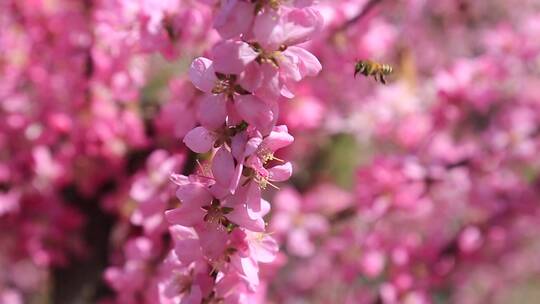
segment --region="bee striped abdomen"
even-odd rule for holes
[[[381,68],[383,74],[388,75],[392,73],[393,69],[390,65],[386,64],[383,64]]]
[[[356,63],[354,77],[359,73],[367,77],[372,75],[376,81],[380,81],[381,83],[386,84],[386,80],[385,80],[384,76],[391,74],[393,70],[392,66],[386,64],[382,64],[369,60],[361,60]]]

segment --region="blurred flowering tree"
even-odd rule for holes
[[[294,0],[5,0],[0,2],[0,287],[0,303],[206,303],[536,303],[540,281],[540,213],[540,2],[533,0],[476,1]],[[370,78],[353,77],[360,58],[393,65],[384,85]]]

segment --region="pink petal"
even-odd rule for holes
[[[250,62],[254,61],[258,55],[246,42],[228,40],[227,41],[223,41],[215,45],[212,51],[214,62],[214,67],[217,72],[228,74],[240,74]]]
[[[226,98],[223,94],[217,95],[211,94],[213,95],[206,95],[199,99],[197,114],[198,119],[201,125],[210,130],[214,130],[219,128],[225,123],[226,115]]]
[[[225,249],[226,248],[227,234],[226,230],[211,224],[206,223],[205,225],[201,225],[196,228],[198,234],[200,239],[201,246],[205,255],[209,258],[216,259],[222,256]]]
[[[288,133],[288,129],[287,125],[278,125],[274,127],[273,131],[278,132],[283,132]]]
[[[279,70],[271,65],[267,64],[263,64],[265,65],[259,66],[262,76],[262,82],[265,85],[262,85],[253,93],[258,96],[264,100],[273,100],[278,99],[280,95],[281,85],[279,75]]]
[[[237,83],[241,85],[244,89],[250,92],[255,92],[262,84],[264,75],[260,68],[260,64],[256,62],[252,62],[246,66],[243,71],[238,78]]]
[[[246,160],[245,164],[256,171],[259,174],[264,177],[268,176],[268,171],[264,168],[264,164],[260,158],[256,155],[252,155]]]
[[[213,196],[214,197],[220,200],[225,198],[226,197],[231,194],[230,187],[229,189],[228,185],[223,185],[218,183],[214,183],[209,189],[211,193]]]
[[[189,179],[189,177],[181,174],[172,173],[170,176],[170,180],[175,184],[179,186],[183,186],[188,184],[192,182]]]
[[[323,25],[324,21],[318,10],[311,7],[301,8],[291,8],[281,7],[279,12],[272,10],[268,10],[258,16],[255,21],[253,28],[253,32],[257,41],[267,48],[273,50],[277,49],[282,44],[290,46],[305,42],[311,39],[315,34],[319,33]]]
[[[253,259],[249,257],[245,258],[240,257],[236,254],[231,260],[231,264],[237,269],[242,279],[247,283],[250,290],[254,290],[259,284],[258,267],[257,263]]]
[[[214,177],[218,183],[228,188],[229,185],[235,174],[235,166],[233,157],[229,150],[223,145],[215,154],[212,163],[212,172]]]
[[[285,97],[290,99],[295,97],[294,93],[292,91],[287,85],[288,84],[282,83],[282,84],[280,88],[280,92],[281,96]]]
[[[197,183],[190,183],[185,185],[178,187],[176,194],[179,199],[183,205],[192,205],[200,207],[209,204],[212,200],[212,196],[206,187],[201,184]]]
[[[174,225],[169,227],[169,231],[171,235],[171,236],[174,240],[178,240],[189,239],[198,238],[196,231],[192,228],[178,225]]]
[[[254,17],[253,11],[254,9],[253,5],[244,1],[232,0],[228,1],[225,1],[225,3],[218,12],[215,18],[214,26],[223,39],[229,39],[239,35],[248,31],[249,28]]]
[[[287,50],[281,54],[283,55],[279,59],[279,63],[280,79],[297,82],[302,79],[302,75],[299,67],[300,63],[300,59],[295,53]]]
[[[193,151],[197,153],[204,153],[209,152],[212,147],[215,141],[215,136],[208,130],[201,126],[193,129],[187,133],[183,140],[187,147]]]
[[[290,46],[305,42],[312,39],[314,35],[318,34],[321,30],[324,24],[324,20],[318,9],[312,7],[300,8],[291,9],[284,17],[286,20],[283,25],[284,31],[286,35],[282,43]]]
[[[247,209],[248,216],[252,219],[263,218],[270,210],[270,203],[267,201],[261,198],[261,191],[256,183],[252,182],[249,186],[247,193],[246,199]]]
[[[235,102],[236,108],[241,117],[249,124],[262,131],[267,130],[271,129],[274,118],[274,114],[271,108],[268,104],[263,101],[252,95],[244,95],[236,98]]]
[[[269,136],[264,139],[263,146],[264,148],[269,150],[270,151],[275,151],[289,145],[294,141],[294,137],[288,133],[286,132],[282,132],[272,131],[269,135]]]
[[[235,126],[241,123],[242,122],[242,118],[238,112],[236,108],[235,103],[231,102],[226,102],[227,108],[227,126]]]
[[[247,136],[246,132],[241,132],[232,137],[231,142],[231,150],[234,157],[238,162],[243,162],[244,158],[244,153],[246,146],[245,148],[247,141]]]
[[[250,211],[251,212],[255,213],[259,213],[262,209],[261,204],[261,191],[258,185],[254,182],[250,182],[247,189],[246,198],[246,202]]]
[[[271,237],[266,235],[261,239],[257,239],[251,242],[250,243],[251,256],[258,261],[262,263],[269,263],[275,260],[277,254],[279,250],[279,247],[276,241]]]
[[[265,232],[265,223],[262,216],[255,218],[251,218],[248,213],[246,204],[241,204],[234,207],[231,213],[227,214],[227,218],[232,222],[244,228],[257,232]]]
[[[213,66],[213,62],[209,59],[203,57],[199,57],[194,59],[190,67],[189,72],[189,77],[192,82],[198,89],[210,94],[215,85],[217,80]]]
[[[253,29],[253,33],[255,37],[255,40],[259,42],[265,49],[274,50],[278,48],[284,42],[286,38],[286,34],[284,31],[284,27],[280,24],[282,20],[280,14],[273,10],[266,10],[262,14],[258,15],[254,22]]]
[[[298,58],[298,69],[302,77],[311,76],[316,76],[322,69],[321,63],[319,61],[312,53],[303,48],[293,46],[288,48],[283,54],[292,54]]]
[[[165,216],[168,222],[172,224],[176,224],[184,226],[193,226],[203,222],[204,212],[200,207],[194,207],[182,206],[182,207],[166,211]]]
[[[292,165],[289,161],[287,163],[273,167],[268,170],[269,172],[269,180],[273,181],[277,181],[279,182],[284,181],[290,178],[292,174]]]
[[[256,131],[254,136],[250,134],[251,138],[250,137],[248,141],[248,134],[245,132],[240,133],[233,137],[231,145],[232,147],[232,152],[234,156],[237,161],[242,162],[244,161],[245,157],[249,156],[256,152],[259,146],[263,141],[261,132]]]
[[[179,259],[183,264],[188,265],[193,262],[199,260],[202,256],[202,252],[200,246],[199,240],[194,238],[187,238],[176,242],[174,249]]]
[[[268,214],[271,209],[271,206],[269,202],[261,198],[258,204],[256,205],[253,204],[247,205],[247,213],[250,219],[261,219]]]
[[[261,136],[259,132],[258,136],[250,138],[246,144],[245,150],[244,153],[244,157],[246,157],[253,154],[255,152],[256,152],[259,147],[262,143],[263,142],[262,135]]]
[[[236,166],[235,171],[235,173],[232,178],[229,186],[230,192],[234,194],[236,189],[238,188],[239,183],[242,176],[243,169],[244,167],[242,163],[240,163]]]

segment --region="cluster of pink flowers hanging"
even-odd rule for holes
[[[195,87],[204,92],[196,106],[196,118],[201,125],[188,132],[183,141],[193,152],[207,155],[195,173],[188,176],[174,174],[173,181],[178,185],[177,196],[180,201],[180,206],[166,212],[175,246],[168,259],[179,274],[168,278],[164,285],[176,284],[177,292],[172,294],[173,299],[182,299],[182,303],[218,302],[231,303],[254,303],[264,298],[265,282],[260,279],[259,263],[273,263],[278,251],[278,244],[266,230],[265,216],[270,212],[271,204],[261,197],[261,191],[269,187],[278,188],[277,183],[287,180],[292,174],[292,164],[276,157],[274,153],[294,142],[285,125],[277,125],[280,103],[294,96],[292,90],[297,82],[308,76],[316,76],[322,68],[317,58],[298,44],[308,41],[322,29],[323,18],[316,9],[310,6],[268,1],[243,2],[237,1],[224,1],[217,12],[214,24],[222,38],[209,53],[210,58],[198,57],[192,63],[188,74]],[[163,292],[163,297],[171,297],[171,292]],[[176,276],[182,277],[181,284]]]
[[[3,0],[0,9],[0,303],[200,304],[272,303],[419,304],[442,303],[521,303],[538,288],[540,240],[540,154],[540,11],[535,1],[375,0]],[[386,85],[354,73],[355,63],[364,58],[393,66]]]

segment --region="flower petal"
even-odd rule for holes
[[[273,10],[266,10],[261,14],[259,14],[255,20],[253,27],[253,32],[256,41],[260,43],[265,49],[274,50],[278,48],[286,39],[286,35],[284,31],[284,27],[280,23],[283,21],[280,14]]]
[[[289,145],[294,141],[294,137],[287,132],[288,131],[283,132],[277,131],[277,128],[274,128],[274,129],[264,140],[262,144],[263,149],[266,149],[273,152]]]
[[[243,96],[239,96],[235,101],[236,108],[241,117],[249,124],[260,130],[263,134],[270,131],[274,120],[274,113],[270,105],[252,95],[245,95]]]
[[[324,24],[324,20],[318,9],[311,7],[307,7],[303,8],[295,8],[282,15],[285,20],[282,21],[285,35],[286,33],[283,43],[290,46],[305,42],[312,39],[314,35],[318,34],[321,30]]]
[[[214,26],[223,39],[229,39],[239,35],[248,31],[250,25],[254,17],[253,10],[253,5],[245,1],[232,0],[226,1],[219,11],[215,18]]]
[[[210,130],[214,130],[220,127],[225,123],[226,115],[226,100],[224,94],[217,95],[211,94],[213,95],[208,94],[203,97],[199,100],[197,111],[197,117],[202,126]]]
[[[203,57],[199,57],[194,59],[190,67],[189,72],[189,77],[192,82],[198,89],[210,94],[217,80],[214,69],[212,60]]]
[[[201,126],[193,129],[187,133],[183,140],[187,147],[194,152],[199,153],[205,153],[209,151],[212,147],[214,143],[215,139],[215,135],[205,128]]]
[[[179,208],[172,209],[165,212],[165,216],[168,222],[174,225],[193,226],[203,222],[204,212],[200,207],[192,206],[182,206]]]
[[[247,211],[246,204],[242,204],[234,207],[233,211],[227,214],[227,218],[232,222],[242,227],[252,231],[259,232],[265,232],[265,223],[262,217],[252,218],[249,215]]]
[[[226,230],[220,227],[206,223],[206,225],[201,225],[196,228],[200,240],[201,246],[206,257],[212,259],[216,259],[222,256],[224,251],[226,247],[226,242],[228,239]]]
[[[259,276],[258,274],[259,270],[256,261],[249,257],[244,258],[237,255],[234,255],[231,259],[231,264],[236,268],[239,273],[240,277],[245,281],[248,286],[250,290],[254,291],[259,284]]]
[[[278,11],[272,10],[267,10],[263,13],[258,15],[254,23],[253,30],[256,40],[266,48],[273,50],[277,49],[280,45],[284,44],[290,46],[305,42],[309,40],[315,35],[320,32],[324,22],[322,15],[315,9],[311,7],[299,8],[287,8],[283,6]]]
[[[235,174],[235,166],[233,157],[230,151],[223,145],[215,154],[212,163],[212,171],[213,175],[217,182],[227,188],[228,188]]]
[[[258,54],[246,43],[242,41],[238,41],[226,40],[228,41],[223,41],[215,45],[212,51],[212,56],[214,60],[214,67],[217,72],[228,74],[240,74],[250,62],[254,61]]]
[[[268,169],[269,173],[269,180],[272,181],[277,181],[279,182],[284,181],[290,178],[292,174],[292,164],[289,162],[285,163],[285,164],[272,167],[272,168]]]
[[[180,186],[177,190],[176,195],[183,205],[194,205],[200,207],[208,204],[212,201],[212,196],[208,190],[204,185],[197,183],[190,183],[185,185]]]
[[[264,235],[261,239],[257,237],[256,239],[250,242],[250,246],[251,256],[261,263],[269,263],[275,260],[277,254],[279,250],[279,247],[277,243],[273,238],[268,235]]]
[[[192,262],[196,261],[202,257],[202,253],[199,240],[196,234],[194,236],[186,237],[179,239],[175,239],[175,245],[174,249],[178,258],[183,264],[188,265]]]
[[[292,46],[287,49],[283,54],[291,55],[297,58],[296,62],[298,71],[300,72],[301,78],[308,76],[315,76],[322,70],[322,66],[318,59],[311,53],[304,48]]]

